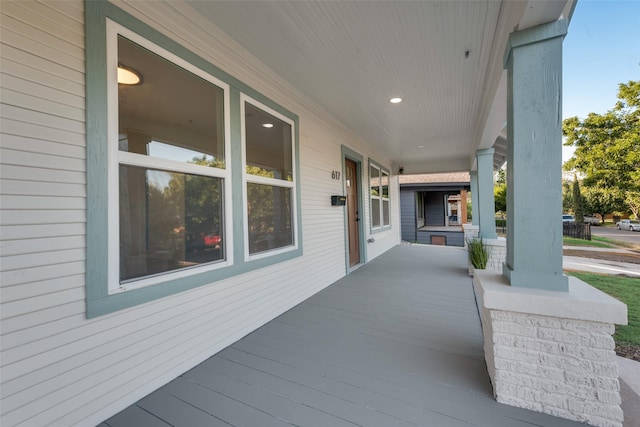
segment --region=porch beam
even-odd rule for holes
[[[478,201],[479,221],[479,230],[480,236],[484,239],[497,239],[495,224],[495,207],[493,187],[493,160],[494,148],[482,149],[476,152],[477,172]]]
[[[560,217],[562,210],[561,176],[562,150],[561,126],[562,122],[562,43],[567,30],[567,21],[560,20],[512,33],[505,54],[505,66],[508,74],[507,113],[507,253],[503,273],[512,286],[543,289],[568,292],[568,280],[562,271],[562,224]]]

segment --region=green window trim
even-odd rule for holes
[[[257,259],[245,260],[245,225],[241,219],[245,201],[239,197],[225,196],[225,202],[231,204],[232,218],[224,219],[232,223],[231,234],[228,238],[233,240],[233,253],[227,255],[232,264],[215,270],[206,271],[196,268],[190,274],[149,286],[123,291],[109,292],[108,241],[110,219],[108,197],[110,189],[105,177],[109,176],[109,140],[107,58],[107,19],[113,21],[228,85],[229,98],[230,138],[227,162],[230,166],[231,194],[243,194],[240,96],[244,93],[290,120],[294,128],[293,154],[294,158],[294,180],[299,183],[299,117],[212,64],[183,47],[173,40],[105,0],[85,0],[85,9],[87,166],[87,189],[86,316],[91,318],[121,310],[201,286],[206,285],[298,257],[303,254],[302,241],[300,197],[300,185],[295,186],[295,204],[296,226],[293,232],[297,246],[290,251]]]
[[[370,233],[374,234],[392,229],[391,220],[390,174],[389,170],[373,159],[369,158],[368,172],[369,204],[369,209],[370,215],[369,221]],[[374,225],[375,214],[374,211],[374,202],[378,200],[378,215],[379,225]],[[386,175],[387,185],[387,196],[385,197],[383,193],[384,179]],[[371,183],[376,179],[372,175],[372,170],[376,170],[378,174],[378,183]],[[384,224],[385,216],[385,201],[387,206],[387,212],[388,224]],[[377,194],[373,195],[375,191]]]

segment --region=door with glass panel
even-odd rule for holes
[[[346,158],[345,166],[347,197],[347,217],[348,237],[349,265],[352,267],[360,263],[360,245],[359,222],[360,218],[359,214],[358,187],[359,184],[356,163]]]

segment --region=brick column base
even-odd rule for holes
[[[489,271],[475,271],[474,285],[483,327],[485,357],[495,396],[498,402],[549,414],[598,426],[622,426],[623,419],[616,357],[612,335],[615,331],[614,324],[627,324],[626,306],[618,301],[575,278],[569,278],[570,292],[560,292],[512,287],[507,284],[503,276]]]

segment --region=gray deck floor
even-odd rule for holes
[[[466,271],[466,252],[459,248],[413,245],[403,245],[394,248],[176,379],[103,423],[102,427],[157,426],[318,426],[322,427],[345,426],[570,426],[578,423],[495,403],[484,362],[482,334],[470,278]]]

